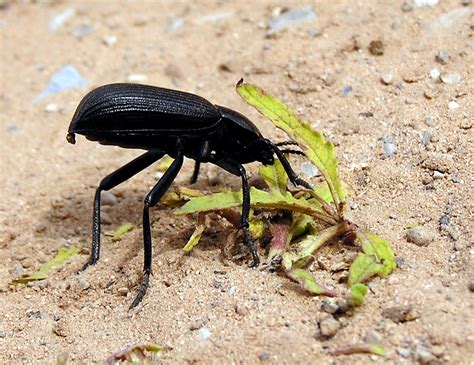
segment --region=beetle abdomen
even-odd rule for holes
[[[217,108],[205,99],[196,95],[184,92],[140,84],[111,84],[97,88],[86,95],[79,104],[69,127],[69,132],[87,135],[97,132],[107,133],[126,133],[139,135],[143,134],[150,135],[156,134],[161,135],[194,133],[211,129],[220,121],[221,117]]]

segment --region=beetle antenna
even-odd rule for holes
[[[285,149],[280,151],[285,154],[293,154],[298,155],[305,156],[304,152],[297,150],[289,149]]]
[[[278,147],[289,145],[296,145],[297,147],[298,143],[290,140],[286,141],[284,141],[273,144]]]

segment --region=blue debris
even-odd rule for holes
[[[352,91],[352,86],[348,85],[346,86],[344,86],[341,91],[341,95],[344,96],[344,97],[349,95]]]
[[[275,18],[269,21],[269,28],[266,34],[270,35],[278,32],[289,27],[297,25],[315,20],[317,16],[311,5],[307,5],[300,8],[293,9],[282,13],[282,14]]]
[[[386,136],[382,138],[383,143],[383,147],[387,158],[389,158],[394,155],[396,151],[395,144],[395,138],[392,136]]]
[[[65,22],[75,15],[75,9],[71,8],[68,8],[54,17],[52,21],[49,23],[49,27],[50,31],[54,31],[61,27]]]
[[[33,104],[37,103],[52,94],[58,93],[66,90],[72,88],[79,87],[85,85],[89,83],[89,81],[81,76],[77,69],[72,65],[67,65],[62,68],[56,73],[52,76],[47,86],[39,95],[34,98],[32,102]]]

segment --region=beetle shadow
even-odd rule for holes
[[[101,257],[108,255],[108,250],[112,249],[121,251],[120,255],[116,256],[114,264],[119,270],[138,255],[141,262],[143,255],[142,217],[143,211],[143,200],[149,190],[145,189],[139,189],[125,185],[114,188],[111,192],[119,199],[115,205],[102,205],[102,210],[110,220],[110,224],[101,224]],[[91,236],[93,199],[95,190],[91,188],[78,193],[64,192],[52,200],[50,206],[39,219],[37,233],[54,241],[65,241],[72,245],[82,247],[83,261],[85,262],[90,251],[91,243]],[[150,210],[150,215],[153,244],[153,257],[158,256],[168,251],[182,250],[195,228],[196,224],[192,218],[173,214],[173,209],[159,203]],[[204,251],[213,250],[225,243],[230,227],[215,220],[208,231],[203,234],[199,248]],[[131,223],[135,229],[123,237],[122,242],[113,244],[110,237],[115,230],[124,223]],[[179,186],[186,186],[198,189],[206,187],[206,181],[192,185],[180,181]]]

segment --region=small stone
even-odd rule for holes
[[[437,180],[438,179],[443,179],[445,175],[441,172],[439,171],[434,171],[433,174],[433,179]]]
[[[116,36],[112,35],[106,35],[102,37],[102,40],[103,44],[109,47],[111,47],[116,44],[116,43],[118,39]]]
[[[108,191],[103,191],[101,194],[101,204],[104,205],[108,205],[112,206],[117,204],[118,202],[117,198],[112,192]]]
[[[425,122],[427,126],[432,126],[433,124],[433,119],[430,117],[426,117],[425,120]]]
[[[49,281],[46,279],[43,280],[35,281],[28,282],[27,285],[29,287],[35,287],[40,289],[44,289],[49,286]]]
[[[412,305],[404,305],[402,306],[398,306],[385,309],[382,313],[383,316],[390,319],[396,323],[402,323],[414,320],[420,317],[417,313],[416,314]]]
[[[148,78],[146,75],[142,74],[132,74],[127,77],[127,81],[131,83],[139,83],[146,82]]]
[[[345,97],[346,96],[347,96],[351,93],[353,89],[352,90],[352,86],[348,85],[347,85],[343,87],[341,91],[341,95]]]
[[[208,339],[211,335],[211,333],[207,328],[203,327],[199,329],[198,335],[198,339],[202,341],[204,341]]]
[[[318,176],[320,176],[320,173],[318,169],[315,165],[307,161],[301,164],[301,170],[306,176],[310,178]]]
[[[100,222],[105,225],[110,225],[112,222],[111,218],[107,212],[101,210],[100,215]]]
[[[423,346],[417,346],[414,351],[414,356],[416,361],[417,360],[419,364],[426,365],[430,364],[431,363],[436,360],[436,358],[432,353],[429,348],[427,348]]]
[[[439,63],[443,65],[445,65],[448,63],[449,59],[450,58],[448,54],[445,50],[440,50],[436,56],[435,55],[435,60]]]
[[[236,304],[234,307],[235,312],[240,315],[243,316],[247,315],[249,311],[248,310],[246,306],[241,304]]]
[[[472,1],[473,0],[462,0],[462,4],[463,6],[467,6],[471,5]]]
[[[419,246],[428,246],[434,239],[434,234],[429,228],[421,226],[417,226],[412,228],[411,228],[406,231],[406,237],[407,241],[415,244]]]
[[[408,12],[413,11],[414,8],[413,3],[409,2],[403,2],[401,6],[401,10],[404,12]]]
[[[451,100],[448,104],[448,108],[451,110],[455,110],[459,108],[459,105],[455,100]]]
[[[81,290],[85,290],[89,289],[91,285],[90,284],[81,274],[75,276],[77,285]]]
[[[438,4],[439,0],[414,0],[414,6],[417,7],[421,8],[422,7],[428,7],[426,6],[432,7]]]
[[[169,63],[165,66],[164,71],[165,75],[173,79],[179,79],[183,78],[183,73],[181,69],[178,64],[172,62],[170,63]]]
[[[474,281],[471,281],[468,286],[469,291],[474,292]]]
[[[404,358],[409,358],[411,354],[411,350],[406,348],[399,348],[396,350],[398,354]]]
[[[56,104],[50,103],[52,104],[47,104],[45,108],[45,111],[49,113],[56,112],[60,109],[59,108],[57,104]]]
[[[319,323],[319,327],[321,332],[321,335],[326,338],[330,338],[334,336],[340,328],[341,327],[341,323],[332,317],[327,317],[329,318],[324,319]]]
[[[375,41],[371,41],[369,45],[369,50],[371,54],[379,56],[384,54],[384,45],[383,41],[379,40],[373,40]]]
[[[81,24],[76,27],[72,32],[72,35],[77,38],[81,38],[93,32],[93,29],[91,25],[86,23],[85,24]]]
[[[379,332],[375,331],[371,331],[367,333],[364,339],[364,342],[370,344],[380,344],[382,340],[382,336]]]
[[[397,219],[397,215],[395,213],[391,212],[390,212],[388,216],[390,219],[395,219],[393,220]]]
[[[381,76],[381,80],[384,85],[389,85],[393,83],[394,79],[393,75],[389,73],[383,73]]]
[[[339,306],[338,305],[334,299],[327,299],[323,301],[321,306],[322,310],[328,313],[333,314],[337,312],[339,310]]]
[[[0,338],[5,338],[6,336],[6,332],[2,331],[0,331]]]
[[[266,352],[263,352],[258,355],[260,361],[268,361],[270,358],[270,354]]]
[[[396,151],[395,144],[395,138],[392,136],[386,136],[382,138],[383,146],[385,153],[388,158],[394,155]]]
[[[129,294],[129,289],[126,287],[122,287],[118,289],[118,294],[122,296],[127,296],[128,292]]]
[[[451,73],[444,73],[440,75],[440,78],[443,83],[446,84],[450,85],[458,83],[460,80],[461,82],[461,76],[458,72],[455,72]]]
[[[189,327],[191,331],[197,330],[204,326],[204,320],[200,318],[195,318],[191,323]]]
[[[424,146],[426,146],[430,143],[432,136],[432,134],[428,131],[424,131],[422,137],[422,142]]]
[[[435,68],[431,70],[429,74],[431,79],[436,80],[440,77],[440,71],[436,68]]]

